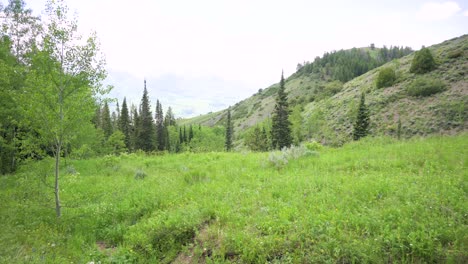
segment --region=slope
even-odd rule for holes
[[[361,92],[366,92],[366,100],[371,112],[371,134],[376,135],[387,134],[396,135],[399,119],[401,123],[401,134],[405,137],[438,133],[456,133],[467,129],[467,113],[465,105],[468,101],[467,95],[468,49],[468,34],[460,37],[429,47],[438,64],[437,69],[419,77],[442,80],[446,85],[446,91],[427,97],[410,97],[405,90],[418,76],[408,72],[414,54],[404,55],[410,53],[409,49],[375,49],[365,48],[327,53],[321,58],[317,58],[311,63],[304,63],[297,71],[286,80],[286,91],[288,92],[291,109],[296,106],[301,107],[303,120],[301,130],[304,138],[320,140],[324,144],[341,145],[350,139],[359,96]],[[267,88],[232,106],[232,115],[237,139],[242,139],[247,129],[267,120],[272,115],[278,83]],[[181,121],[186,124],[223,125],[225,121],[225,110]],[[383,89],[377,89],[374,82],[381,67],[389,67],[395,70],[397,79],[393,86]]]

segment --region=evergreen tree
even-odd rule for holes
[[[275,149],[281,149],[284,147],[288,147],[292,144],[291,131],[291,123],[289,119],[289,111],[287,99],[287,95],[285,91],[285,82],[283,74],[282,74],[275,107],[272,119],[272,126],[271,133],[272,147]]]
[[[150,103],[146,86],[146,79],[144,82],[144,88],[143,95],[140,106],[138,134],[137,143],[137,148],[142,150],[146,152],[153,151],[154,149],[154,134],[153,121],[152,114],[150,108]]]
[[[156,145],[157,150],[162,151],[165,149],[166,145],[166,133],[164,125],[164,118],[163,113],[162,106],[159,101],[160,100],[157,100],[156,105],[156,112],[155,116],[156,124],[156,139],[157,147]]]
[[[135,105],[132,104],[131,109],[131,123],[130,138],[131,150],[133,150],[133,151],[138,149],[138,141],[140,122],[140,118],[138,114],[138,111]]]
[[[369,112],[367,107],[365,103],[365,97],[364,93],[362,93],[357,115],[356,122],[354,126],[353,137],[354,140],[358,140],[363,137],[364,137],[368,134],[369,122]]]
[[[171,107],[169,107],[166,113],[165,120],[164,119],[164,124],[166,127],[171,126],[175,126],[176,124],[175,116],[174,115]]]
[[[104,134],[106,141],[113,132],[112,123],[110,115],[110,113],[107,101],[105,101],[104,104],[103,108],[101,112],[101,127],[104,133]]]
[[[225,136],[226,134],[225,143],[225,147],[226,151],[230,151],[232,148],[232,143],[233,129],[231,121],[231,111],[229,106],[227,114],[226,128],[226,131]]]
[[[120,112],[119,127],[120,131],[124,134],[124,139],[125,145],[127,149],[131,149],[130,138],[130,136],[131,126],[129,113],[126,101],[126,100],[125,96],[122,105],[121,114]]]
[[[183,142],[188,142],[187,133],[186,132],[186,128],[184,124],[183,131]]]
[[[184,143],[184,140],[182,131],[182,127],[180,127],[179,130],[179,140],[180,144]]]
[[[411,74],[412,73],[421,74],[429,72],[436,68],[436,63],[432,54],[428,48],[423,47],[421,50],[415,53],[410,69]]]
[[[113,111],[111,115],[111,122],[113,131],[118,130],[118,118],[116,112]]]
[[[265,127],[264,128],[263,126],[261,135],[260,139],[260,143],[261,147],[260,148],[261,151],[267,151],[268,149],[268,138],[267,133]]]
[[[194,136],[192,125],[190,125],[189,129],[189,133],[188,140],[190,143],[193,138]]]

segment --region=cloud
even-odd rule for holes
[[[465,16],[468,16],[468,10],[467,10],[463,12],[464,17]]]
[[[460,6],[455,2],[452,1],[442,2],[443,3],[432,2],[424,3],[423,5],[417,13],[416,16],[417,19],[423,21],[438,21],[447,19],[451,17],[461,10]]]

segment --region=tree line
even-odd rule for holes
[[[325,80],[338,80],[342,82],[346,82],[352,79],[386,63],[394,59],[398,59],[411,53],[414,51],[409,47],[404,47],[392,46],[388,49],[385,45],[382,49],[376,49],[371,43],[370,50],[354,48],[347,50],[343,50],[330,52],[326,52],[322,57],[316,57],[313,62],[298,63],[296,74],[314,74],[318,75]]]

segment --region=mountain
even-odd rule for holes
[[[414,74],[409,71],[414,55],[410,49],[394,47],[378,49],[373,47],[338,51],[324,54],[322,58],[315,58],[314,62],[307,62],[298,65],[298,70],[285,81],[291,110],[300,112],[300,127],[296,128],[301,139],[315,139],[325,144],[334,145],[341,145],[345,142],[352,140],[352,131],[361,92],[366,94],[366,103],[370,111],[370,135],[388,135],[410,137],[417,135],[441,134],[452,134],[467,130],[468,78],[468,34],[428,47],[435,59],[438,68],[426,74]],[[269,87],[234,105],[231,110],[236,138],[241,141],[250,128],[258,124],[268,124],[274,106],[278,83]],[[224,125],[227,110],[225,110],[179,121],[181,124]],[[415,96],[408,92],[410,88],[418,85],[421,79],[440,84],[444,87],[444,91],[428,96]],[[396,80],[390,87],[376,88],[376,81],[379,71],[385,68],[390,68],[395,72]]]

